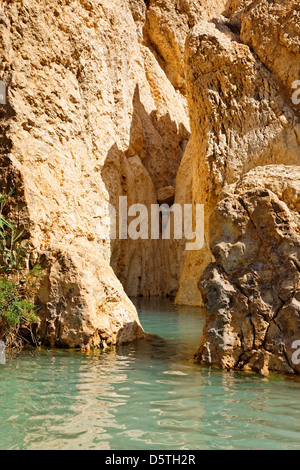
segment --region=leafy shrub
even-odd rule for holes
[[[31,323],[37,323],[38,319],[35,313],[36,309],[34,305],[27,300],[22,299],[19,292],[19,287],[15,283],[10,280],[6,279],[0,279],[0,309],[3,318],[7,321],[8,325],[15,326],[19,325],[23,321]]]
[[[0,266],[0,273],[8,274],[19,271],[22,263],[27,254],[26,248],[20,243],[23,231],[19,232],[12,224],[5,219],[3,215],[3,211],[8,201],[11,197],[14,191],[15,190],[11,190],[8,195],[0,195],[0,255],[2,259],[2,262]]]
[[[37,291],[39,280],[44,275],[41,267],[37,265],[31,270],[26,269],[26,265],[25,261],[28,254],[27,248],[22,241],[23,232],[18,231],[3,215],[3,211],[8,201],[12,196],[14,192],[12,189],[9,194],[0,196],[0,337],[6,341],[7,347],[22,347],[24,343],[32,343],[37,344],[33,330],[33,325],[38,324],[37,309],[33,302],[34,293]]]

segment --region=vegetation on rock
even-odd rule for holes
[[[14,190],[11,190],[9,194],[0,196],[0,339],[4,340],[7,347],[21,348],[27,344],[32,344],[37,345],[36,334],[38,325],[37,308],[34,303],[34,297],[38,287],[39,281],[43,276],[43,272],[41,267],[37,265],[32,269],[28,269],[26,265],[26,261],[28,257],[27,245],[22,239],[23,232],[18,230],[4,215],[4,211],[10,198],[13,196]]]

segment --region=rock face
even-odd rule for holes
[[[206,237],[207,243],[203,250],[195,255],[191,253],[186,255],[181,276],[177,301],[181,303],[188,301],[190,289],[194,291],[201,274],[212,258],[209,248],[209,217],[216,204],[230,185],[238,181],[241,176],[257,166],[272,164],[282,164],[299,165],[299,151],[300,135],[299,112],[292,103],[292,94],[288,99],[277,79],[242,41],[229,19],[220,17],[208,22],[199,22],[189,35],[186,46],[186,71],[188,100],[190,109],[192,141],[190,154],[192,173],[191,179],[193,204],[205,204],[206,220]]]
[[[0,110],[1,146],[0,165],[2,169],[0,189],[7,192],[18,180],[18,188],[10,215],[17,223],[31,245],[31,262],[42,259],[47,275],[39,300],[42,320],[41,334],[44,342],[72,347],[136,339],[143,335],[135,310],[123,291],[130,295],[163,295],[176,294],[183,256],[183,246],[172,241],[168,241],[110,240],[112,221],[109,216],[109,203],[117,208],[120,196],[127,196],[128,204],[141,203],[148,207],[160,200],[172,201],[175,196],[175,180],[190,134],[186,97],[176,89],[182,85],[168,79],[172,74],[184,80],[181,60],[186,36],[198,18],[221,12],[223,2],[181,2],[179,9],[174,10],[174,2],[134,0],[59,1],[29,0],[14,2],[0,1],[0,79],[6,83],[7,103]],[[155,36],[159,40],[161,34],[174,35],[174,45],[178,50],[179,58],[172,73],[173,54],[167,43],[158,51]],[[154,32],[155,14],[167,25],[163,33],[158,20]],[[178,24],[182,25],[181,31],[177,31]]]
[[[264,0],[258,3],[252,2],[243,15],[241,25],[241,37],[242,41],[254,49],[255,52],[262,61],[274,74],[289,94],[293,94],[293,82],[299,80],[300,74],[299,54],[300,46],[300,6],[298,1],[294,0],[286,0],[282,2],[271,2]]]
[[[299,367],[293,359],[293,345],[300,337],[299,310],[299,235],[300,231],[299,212],[299,165],[300,161],[299,110],[292,100],[292,82],[299,78],[299,65],[300,51],[297,47],[298,7],[293,1],[278,2],[272,1],[253,2],[232,0],[227,6],[226,16],[217,18],[208,23],[198,23],[189,36],[186,48],[187,87],[191,121],[191,130],[194,150],[191,154],[193,172],[192,187],[194,202],[204,203],[206,210],[206,233],[207,245],[196,259],[186,257],[179,295],[185,297],[183,280],[188,276],[195,278],[195,271],[199,274],[199,287],[207,312],[206,324],[196,355],[196,361],[228,368],[249,369],[266,373],[271,370],[287,373],[299,373]]]
[[[0,107],[0,192],[17,187],[9,216],[30,243],[30,263],[41,262],[46,273],[39,296],[42,339],[46,344],[73,347],[97,346],[134,340],[144,335],[135,309],[127,296],[174,295],[178,304],[206,305],[208,310],[207,324],[197,353],[197,360],[218,365],[261,370],[297,371],[292,362],[292,342],[298,333],[297,312],[299,300],[299,165],[300,132],[299,106],[293,98],[296,82],[300,81],[299,6],[295,0],[253,2],[249,0],[120,0],[13,1],[1,0],[0,5],[0,78],[7,86],[7,103]],[[115,221],[110,208],[114,206],[118,212],[120,196],[127,196],[127,205],[142,204],[150,211],[151,204],[205,204],[205,247],[199,251],[185,252],[185,240],[114,239],[111,234]]]
[[[167,76],[175,88],[185,93],[186,89],[184,59],[184,53],[186,37],[191,29],[196,25],[198,21],[207,20],[223,12],[226,4],[228,0],[215,0],[211,1],[199,0],[180,0],[175,2],[172,0],[150,0],[145,22],[145,39],[151,45],[159,59],[160,64],[165,71]]]
[[[195,357],[197,361],[229,368],[252,369],[266,373],[270,370],[291,373],[299,372],[299,366],[293,362],[293,342],[300,339],[299,310],[299,166],[300,162],[299,107],[293,101],[294,81],[299,79],[299,66],[300,50],[297,46],[299,21],[297,4],[288,0],[284,2],[268,1],[257,2],[231,0],[223,16],[218,17],[209,22],[199,21],[188,37],[185,56],[187,92],[191,121],[191,140],[183,161],[186,167],[192,168],[192,176],[185,184],[190,185],[192,202],[205,204],[206,218],[206,246],[195,255],[191,253],[185,257],[177,300],[181,303],[189,302],[191,289],[200,278],[199,289],[207,311],[206,325]]]
[[[43,255],[48,267],[48,274],[40,290],[40,307],[39,315],[41,319],[40,329],[43,341],[51,346],[80,348],[99,347],[105,347],[112,344],[122,344],[143,337],[142,329],[132,304],[126,295],[121,284],[116,278],[112,269],[105,261],[97,248],[91,244],[85,242],[66,247],[52,245]]]
[[[227,368],[253,369],[265,373],[269,370],[273,370],[289,373],[300,370],[299,365],[293,363],[293,342],[300,339],[300,262],[300,220],[299,216],[300,198],[300,168],[280,166],[267,166],[258,168],[248,173],[237,185],[233,194],[218,203],[211,217],[211,248],[216,263],[211,263],[202,276],[199,284],[208,312],[204,334],[195,357],[203,363],[220,365]]]

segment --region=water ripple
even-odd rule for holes
[[[0,449],[155,449],[162,450],[183,449],[299,449],[300,423],[299,382],[277,376],[261,377],[254,374],[231,373],[196,366],[189,361],[196,347],[203,324],[202,312],[191,310],[177,311],[169,304],[159,302],[139,305],[141,319],[147,331],[154,334],[151,339],[101,353],[86,355],[77,352],[53,351],[26,352],[13,357],[0,370]]]

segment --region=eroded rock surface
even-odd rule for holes
[[[41,335],[47,344],[74,347],[88,347],[131,341],[144,335],[135,310],[127,295],[176,295],[177,303],[191,305],[206,304],[210,313],[197,355],[198,360],[219,365],[260,370],[298,371],[291,362],[291,342],[297,338],[299,302],[299,160],[300,134],[299,107],[292,102],[293,82],[299,80],[299,6],[295,0],[253,2],[249,0],[146,0],[67,0],[62,2],[41,0],[4,1],[0,2],[0,79],[7,85],[7,104],[0,107],[1,150],[0,154],[1,192],[18,185],[10,211],[11,220],[19,226],[31,247],[30,264],[40,260],[46,272],[39,298],[41,309]],[[185,252],[185,240],[116,240],[111,238],[112,220],[108,205],[118,206],[120,196],[128,196],[128,206],[138,203],[149,208],[156,203],[205,204],[205,247],[197,252]]]
[[[293,92],[293,83],[299,80],[300,74],[299,54],[300,48],[300,6],[298,0],[271,1],[263,0],[259,2],[251,2],[250,6],[245,11],[242,17],[241,28],[241,40],[252,48],[266,66],[272,71],[286,90],[290,96]]]
[[[189,152],[192,170],[191,184],[193,204],[205,204],[206,220],[206,246],[198,254],[188,253],[185,258],[177,298],[180,303],[185,303],[189,299],[191,289],[194,291],[201,273],[212,259],[209,248],[209,218],[223,191],[246,173],[257,166],[273,164],[282,164],[299,165],[300,124],[298,110],[294,108],[291,98],[287,99],[277,78],[241,40],[240,36],[230,25],[226,17],[220,17],[208,22],[200,21],[188,36],[186,47],[186,66],[187,92],[191,121],[192,144],[188,147],[194,149]]]
[[[252,369],[266,374],[270,370],[288,373],[300,372],[300,367],[293,362],[293,343],[300,339],[300,222],[300,170],[294,167],[268,166],[251,171],[238,183],[233,194],[219,202],[212,215],[210,236],[212,252],[216,261],[209,265],[202,276],[199,284],[207,309],[206,326],[196,356],[199,361],[228,368]]]
[[[169,0],[150,0],[145,18],[145,38],[156,53],[159,59],[160,63],[169,79],[175,88],[185,93],[186,89],[184,57],[185,42],[188,34],[198,21],[203,20],[207,20],[221,14],[225,8],[227,0],[215,0],[211,1],[199,0],[181,0],[177,1]]]
[[[110,337],[113,342],[119,338],[118,331],[128,331],[127,339],[134,339],[143,334],[133,305],[128,301],[117,278],[118,276],[128,295],[163,295],[176,293],[183,260],[184,246],[171,241],[157,242],[134,240],[110,240],[110,232],[113,222],[109,217],[109,203],[117,208],[120,196],[128,196],[128,204],[141,203],[149,207],[160,200],[173,201],[177,174],[190,136],[187,100],[179,90],[184,80],[182,56],[185,38],[200,16],[207,18],[222,10],[222,0],[213,2],[181,2],[175,10],[173,2],[134,0],[113,1],[109,0],[49,2],[42,0],[5,1],[0,1],[0,49],[1,53],[0,78],[7,85],[7,104],[1,107],[1,190],[8,191],[15,180],[20,182],[17,207],[11,213],[30,242],[33,260],[46,256],[47,284],[40,297],[43,310],[43,335],[46,342],[71,346],[94,344]],[[69,281],[64,283],[59,260],[69,267]],[[115,310],[124,308],[125,316],[114,315],[111,298],[115,298]],[[168,36],[175,38],[170,48]],[[134,322],[139,326],[135,330],[131,327]],[[73,306],[79,302],[81,306],[79,310]],[[101,278],[95,272],[102,272]]]
[[[194,293],[198,279],[202,298],[207,308],[207,321],[196,356],[197,361],[229,368],[252,369],[266,373],[271,370],[289,373],[299,373],[299,366],[293,360],[293,342],[299,339],[299,166],[300,162],[299,107],[293,101],[294,81],[299,79],[300,50],[297,46],[298,4],[289,0],[282,2],[268,1],[230,0],[223,15],[208,21],[199,21],[188,36],[185,55],[187,92],[191,121],[191,139],[181,165],[191,169],[191,176],[187,179],[179,169],[178,178],[186,188],[186,193],[194,204],[204,204],[206,213],[206,246],[199,252],[186,254],[177,295],[178,303],[190,303],[192,298],[201,301]]]
[[[120,338],[135,339],[143,334],[135,309],[127,298],[119,281],[110,268],[110,263],[119,277],[125,268],[130,272],[130,281],[123,282],[128,292],[136,294],[163,293],[169,289],[168,282],[172,283],[168,267],[164,271],[159,258],[153,257],[151,267],[146,264],[152,252],[139,252],[136,246],[128,241],[125,247],[117,241],[110,240],[111,221],[107,219],[108,204],[118,207],[118,197],[127,195],[131,202],[143,203],[137,190],[136,181],[143,187],[152,189],[146,195],[148,202],[157,203],[157,190],[174,184],[177,172],[189,135],[189,123],[185,100],[175,91],[150,50],[140,42],[138,27],[128,1],[77,1],[55,2],[25,1],[1,2],[0,39],[1,60],[0,77],[7,85],[7,104],[1,107],[1,190],[8,191],[15,180],[20,181],[20,203],[11,217],[17,220],[20,228],[27,226],[24,235],[30,240],[33,259],[47,254],[48,295],[42,294],[43,314],[51,326],[51,334],[43,327],[46,340],[51,336],[51,342],[71,346],[98,342],[97,335],[110,337],[113,342]],[[70,271],[70,289],[58,269],[57,258],[65,259]],[[139,282],[140,270],[135,269],[136,264],[142,267],[143,282]],[[81,302],[80,312],[73,309],[75,302]],[[75,331],[73,324],[77,324],[77,334],[67,334],[68,329]],[[118,315],[123,308],[125,315]],[[131,328],[135,321],[138,328]]]

